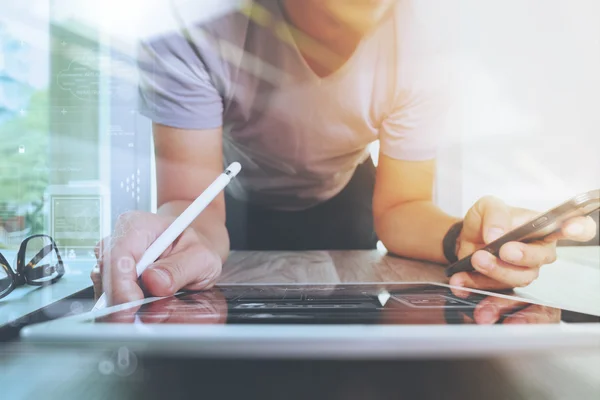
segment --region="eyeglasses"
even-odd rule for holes
[[[59,280],[65,273],[64,266],[57,247],[54,241],[50,236],[44,235],[34,235],[29,237],[22,242],[16,257],[16,273],[11,267],[5,257],[0,252],[0,298],[5,297],[17,287],[27,284],[28,285],[40,286],[52,284]]]

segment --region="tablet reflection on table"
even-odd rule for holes
[[[493,296],[430,284],[381,284],[365,285],[311,285],[283,286],[274,285],[230,286],[226,285],[199,292],[188,292],[97,318],[96,322],[160,324],[328,324],[408,325],[507,324],[547,324],[560,322],[561,309],[533,304],[507,296]]]
[[[158,324],[225,324],[227,319],[227,301],[221,292],[218,288],[214,288],[209,291],[196,292],[187,294],[183,296],[173,296],[124,310],[96,319],[96,322],[129,323]]]
[[[506,297],[480,295],[469,292],[452,289],[452,293],[460,299],[468,300],[475,296],[479,297],[475,307],[467,310],[446,310],[446,317],[449,323],[476,324],[552,324],[559,323],[561,319],[561,309],[552,307],[529,303],[512,298]],[[450,319],[454,320],[452,323]]]

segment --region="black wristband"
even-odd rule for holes
[[[444,237],[442,242],[444,255],[448,261],[452,264],[458,261],[458,257],[456,253],[457,243],[458,238],[462,230],[463,224],[463,220],[452,225]]]

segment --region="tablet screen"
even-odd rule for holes
[[[561,309],[534,304],[501,295],[493,296],[464,291],[431,284],[408,284],[349,284],[327,285],[221,285],[206,291],[181,293],[177,295],[123,310],[95,319],[96,323],[190,324],[394,324],[398,325],[415,324],[537,324],[550,324],[559,323],[565,314]],[[571,322],[599,322],[600,318],[571,312]]]

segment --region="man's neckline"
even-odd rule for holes
[[[319,83],[334,80],[344,75],[354,62],[358,55],[366,38],[372,34],[365,35],[359,40],[351,54],[347,57],[343,57],[338,54],[317,40],[293,25],[290,18],[287,14],[285,7],[285,0],[277,0],[273,2],[267,1],[267,3],[274,4],[277,10],[270,10],[277,13],[276,17],[283,27],[282,32],[286,35],[286,39],[293,48],[294,52],[305,69],[312,79]],[[297,41],[297,37],[302,37],[309,41],[314,42],[316,52],[327,54],[327,57],[336,58],[343,58],[336,68],[333,69],[328,73],[324,75],[319,74],[310,64],[305,55],[303,54]]]

